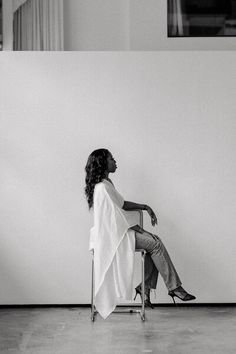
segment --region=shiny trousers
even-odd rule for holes
[[[157,285],[158,275],[160,273],[169,292],[175,289],[182,284],[180,279],[175,268],[167,251],[163,243],[159,237],[155,235],[145,232],[142,234],[135,231],[135,249],[142,249],[146,250],[145,265],[145,289],[155,289]]]

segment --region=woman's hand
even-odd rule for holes
[[[154,226],[157,225],[157,218],[154,212],[151,207],[147,206],[146,205],[146,210],[148,213],[151,219],[151,223],[153,227]]]

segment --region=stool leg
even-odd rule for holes
[[[142,265],[142,304],[141,317],[142,321],[145,321],[145,252],[142,252],[142,263],[141,261]]]
[[[94,302],[94,255],[92,258],[92,276],[91,293],[91,321],[93,321],[94,322],[96,314],[96,312]]]

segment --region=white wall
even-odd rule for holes
[[[236,50],[236,42],[235,37],[201,38],[167,38],[167,0],[69,0],[64,1],[65,16],[64,20],[65,26],[65,49],[68,50],[167,50]]]
[[[129,49],[129,3],[125,0],[85,0],[64,0],[65,50],[122,50]]]
[[[235,256],[236,208],[235,197],[236,149],[235,84],[236,54],[229,52],[83,53],[6,53],[0,55],[1,80],[0,85],[1,108],[0,213],[0,304],[58,303],[88,303],[90,299],[90,257],[88,251],[88,239],[91,220],[83,193],[84,181],[84,167],[89,154],[94,148],[107,147],[112,151],[118,163],[118,170],[113,179],[119,191],[129,200],[150,204],[158,213],[159,225],[155,230],[166,244],[186,288],[196,294],[198,302],[234,302],[236,294]],[[170,302],[161,278],[156,301],[161,302]],[[146,219],[146,229],[152,229]]]

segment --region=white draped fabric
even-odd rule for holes
[[[22,50],[59,51],[64,49],[63,12],[63,0],[27,0],[14,12],[14,50]]]
[[[183,20],[183,16],[182,9],[181,0],[169,0],[168,4],[169,10],[168,16],[168,20],[169,34],[173,36],[183,36],[184,34]]]
[[[132,298],[132,287],[135,245],[135,232],[129,228],[139,223],[137,215],[137,212],[127,212],[122,209],[124,201],[123,197],[119,194],[111,183],[106,180],[104,180],[95,186],[94,195],[94,224],[90,234],[90,249],[94,250],[95,291],[95,305],[97,310],[104,319],[113,311],[120,300],[128,300]]]

